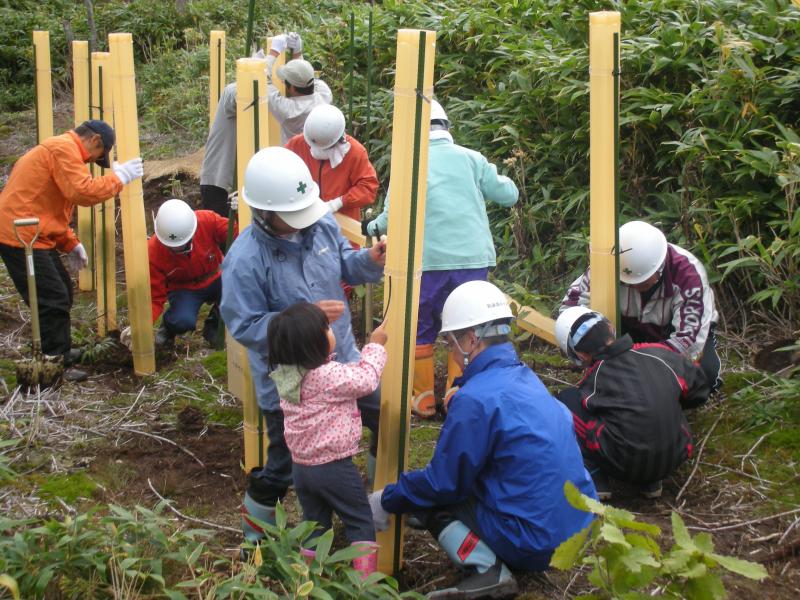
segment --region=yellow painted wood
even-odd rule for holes
[[[616,236],[615,211],[615,160],[614,97],[618,92],[613,75],[614,57],[613,35],[620,32],[620,13],[611,11],[590,12],[590,239],[591,307],[603,314],[613,322],[616,328],[616,299],[617,281],[614,248]]]
[[[337,212],[334,216],[339,225],[342,234],[350,241],[362,247],[366,247],[366,237],[361,232],[361,223],[353,218],[343,215]]]
[[[513,313],[516,315],[515,323],[522,329],[531,333],[550,344],[557,345],[555,337],[555,321],[551,318],[544,315],[529,306],[524,306],[509,296],[506,296]]]
[[[90,118],[89,113],[89,46],[87,41],[72,41],[73,69],[74,124],[76,127]],[[87,268],[80,270],[78,276],[79,290],[86,291],[94,289],[94,236],[92,218],[94,207],[78,206],[77,211],[78,238],[84,246],[89,258]],[[86,170],[90,170],[88,164]]]
[[[270,145],[267,120],[266,89],[265,59],[241,58],[236,62],[237,104],[237,179],[241,199],[246,165],[255,152]],[[227,334],[228,384],[230,392],[241,400],[243,408],[244,449],[245,455],[244,460],[246,472],[265,463],[268,445],[263,417],[257,403],[246,349]],[[240,231],[251,224],[252,216],[249,206],[241,200],[238,205]],[[257,140],[253,128],[258,114],[259,134]],[[258,98],[254,98],[254,81],[258,83]]]
[[[40,143],[44,140],[54,135],[51,66],[49,31],[43,31],[33,30],[33,42],[35,54],[36,123],[37,129],[37,142]]]
[[[120,193],[126,286],[128,302],[128,313],[132,331],[134,371],[140,375],[155,373],[155,365],[147,236],[141,178],[126,185]],[[140,155],[132,37],[130,33],[113,33],[108,35],[111,58],[110,75],[112,88],[114,120],[117,143],[118,160],[123,163]]]
[[[286,54],[284,51],[276,58],[273,69],[272,78],[272,82],[277,88],[281,95],[285,95],[285,84],[276,74],[277,68],[285,64],[286,60]],[[269,127],[269,138],[271,141],[271,145],[281,145],[281,129],[280,124],[270,112],[268,117]],[[268,37],[266,41],[265,50],[268,51],[271,46],[272,37]]]
[[[398,30],[390,179],[392,191],[392,201],[390,205],[387,254],[384,288],[385,323],[389,337],[387,345],[388,360],[382,377],[380,431],[375,484],[375,490],[396,481],[407,460],[410,420],[410,408],[422,257],[428,157],[428,136],[430,117],[430,103],[423,100],[421,104],[421,125],[417,176],[414,180],[414,139],[417,108],[417,82],[421,35],[425,37],[422,93],[430,100],[433,92],[433,73],[436,32],[406,29]],[[402,561],[402,525],[393,518],[392,525],[387,531],[378,533],[380,571],[391,574]],[[417,187],[417,210],[412,214],[412,190]],[[408,281],[413,284],[408,291]]]
[[[95,271],[95,285],[97,293],[98,335],[105,336],[110,331],[117,330],[116,241],[116,230],[115,221],[116,217],[115,198],[111,198],[94,206],[95,216],[95,241],[94,246],[96,250]],[[92,111],[91,118],[102,120],[113,126],[113,107],[110,71],[110,52],[92,52],[91,58],[92,98]],[[105,169],[93,164],[92,169],[95,176],[105,174]],[[114,160],[113,148],[109,159]]]
[[[209,127],[212,125],[217,109],[219,99],[226,84],[225,55],[226,36],[225,31],[217,30],[211,30],[210,35],[209,49],[210,55],[209,105]]]

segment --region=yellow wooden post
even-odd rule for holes
[[[268,124],[270,145],[281,145],[281,128],[280,124],[270,112],[268,115]],[[285,95],[285,84],[276,74],[277,68],[285,64],[286,60],[286,53],[284,51],[276,58],[271,76],[272,83],[276,86],[281,95]],[[267,37],[265,51],[268,52],[273,38]]]
[[[152,321],[149,265],[147,245],[147,236],[141,179],[136,179],[124,187],[120,194],[128,313],[132,331],[134,371],[139,375],[155,373],[155,359]],[[113,33],[108,35],[111,58],[111,79],[118,158],[121,163],[140,155],[132,38],[130,33]]]
[[[89,81],[89,47],[87,41],[72,41],[73,72],[74,123],[76,127],[90,118]],[[93,208],[80,206],[77,211],[78,237],[85,249],[89,257],[88,267],[79,271],[78,281],[80,290],[85,291],[94,289],[94,257],[93,216]]]
[[[616,326],[618,277],[617,272],[616,242],[617,234],[615,194],[616,190],[616,145],[618,121],[615,114],[619,93],[614,74],[614,67],[618,62],[618,53],[615,57],[614,36],[620,34],[620,12],[602,11],[590,13],[590,239],[591,307],[608,317]]]
[[[34,30],[33,35],[33,40],[35,67],[35,96],[37,136],[37,142],[40,143],[54,134],[53,119],[53,109],[49,31],[42,31]]]
[[[237,86],[237,177],[241,199],[245,168],[251,157],[259,150],[269,145],[269,138],[266,115],[266,88],[265,59],[242,58],[237,60],[236,80]],[[247,472],[265,463],[268,445],[265,422],[257,403],[246,349],[227,334],[228,385],[231,393],[240,399],[243,407],[245,467]],[[240,231],[251,224],[252,216],[249,206],[243,201],[238,203]]]
[[[382,377],[380,428],[375,485],[375,490],[397,480],[407,461],[410,420],[409,402],[413,380],[413,357],[415,348],[424,229],[430,112],[436,32],[404,29],[398,31],[390,178],[392,190],[392,198],[389,215],[388,243],[384,288],[385,321],[389,338],[387,346],[388,360]],[[393,519],[393,524],[387,531],[378,533],[380,571],[394,574],[401,566],[403,533],[401,519]]]
[[[209,45],[210,59],[209,102],[209,126],[212,125],[216,112],[219,99],[226,84],[225,53],[225,45],[226,41],[225,32],[220,30],[212,30],[210,33],[210,41]]]
[[[94,206],[95,216],[95,241],[94,246],[96,253],[95,269],[97,298],[98,327],[98,335],[105,336],[110,331],[117,330],[116,289],[116,256],[115,197],[111,198]],[[110,71],[110,54],[106,52],[93,52],[91,56],[92,100],[92,119],[102,120],[113,125],[113,108]],[[95,175],[103,175],[106,170],[94,164],[92,168]],[[110,160],[114,159],[112,150]]]

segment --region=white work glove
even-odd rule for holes
[[[238,191],[234,191],[228,195],[229,206],[230,210],[234,212],[238,210]]]
[[[286,34],[281,34],[272,38],[270,50],[278,53],[280,54],[286,51],[288,39]]]
[[[72,271],[76,272],[86,268],[88,265],[88,256],[82,243],[79,243],[67,256],[69,266]]]
[[[252,53],[251,58],[261,59],[265,59],[266,55],[263,50],[264,49],[260,49],[256,52]]]
[[[141,157],[137,157],[127,161],[124,163],[114,162],[112,168],[114,172],[124,185],[128,184],[132,181],[141,178],[143,175],[143,165]]]
[[[132,346],[132,335],[131,326],[126,326],[120,333],[119,342],[125,346],[130,349]]]
[[[303,43],[300,34],[296,32],[290,32],[287,37],[287,46],[295,55],[302,54]]]
[[[335,198],[326,202],[328,208],[331,213],[336,213],[342,208],[343,204],[343,199],[340,195],[340,197]]]
[[[378,237],[378,227],[377,220],[373,220],[366,225],[367,234],[373,237]]]
[[[384,531],[388,529],[390,524],[390,514],[382,508],[381,499],[383,489],[370,493],[368,499],[372,513],[374,527],[376,531]]]

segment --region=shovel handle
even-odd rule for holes
[[[32,248],[37,239],[40,232],[39,225],[39,218],[35,217],[16,219],[13,222],[15,236],[24,247],[28,248]],[[29,226],[35,226],[36,228],[33,238],[29,243],[25,243],[20,236],[18,229],[22,227],[27,227]]]
[[[28,295],[29,305],[31,312],[31,322],[33,338],[32,343],[34,359],[40,360],[41,352],[41,339],[38,306],[38,299],[35,278],[33,252],[33,246],[37,239],[40,231],[38,218],[33,217],[31,218],[15,219],[13,223],[15,235],[25,249],[25,256],[27,275]],[[20,236],[18,229],[27,226],[36,226],[35,234],[29,243],[25,243]]]

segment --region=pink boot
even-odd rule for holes
[[[378,544],[370,541],[353,542],[350,546],[356,546],[363,550],[368,551],[368,553],[362,556],[353,559],[352,563],[354,569],[361,572],[361,576],[362,580],[366,578],[377,570],[377,556]]]
[[[314,560],[317,553],[313,550],[300,547],[300,552],[306,564],[310,566]]]

